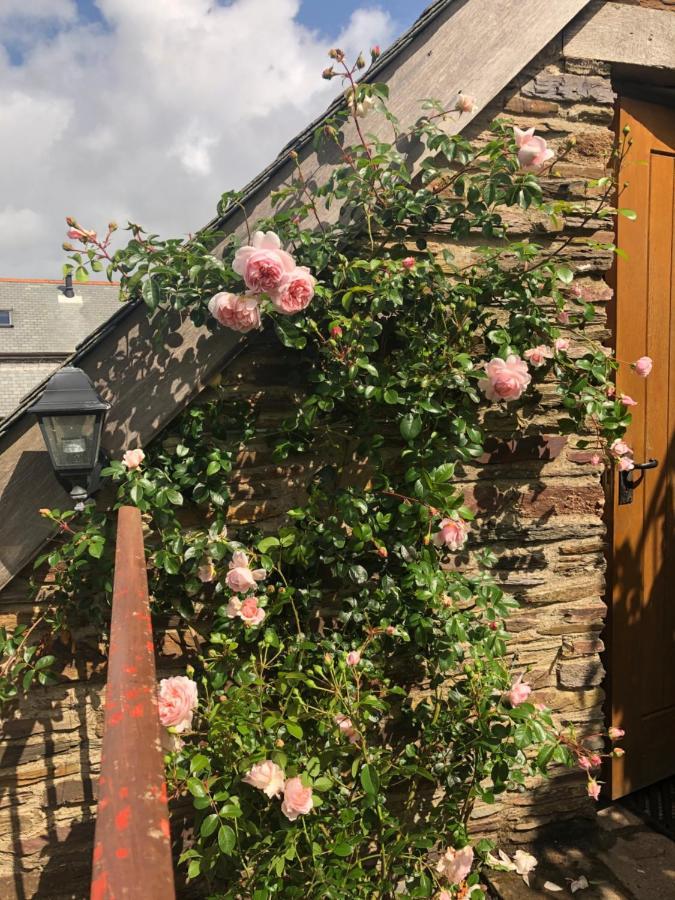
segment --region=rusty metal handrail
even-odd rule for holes
[[[90,900],[118,900],[122,898],[142,898],[146,900],[171,900],[175,895],[166,789],[157,705],[154,648],[149,603],[141,515],[135,507],[121,507],[118,517],[117,537],[104,730]]]

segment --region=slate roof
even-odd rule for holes
[[[83,341],[120,309],[118,285],[105,282],[94,282],[75,286],[75,298],[66,298],[61,281],[0,278],[0,310],[10,311],[12,327],[0,327],[0,417],[9,416],[20,404],[22,399],[64,362]]]
[[[12,327],[0,329],[0,357],[10,354],[35,354],[56,353],[66,356],[73,352],[76,346],[119,308],[119,285],[106,282],[92,282],[74,286],[76,297],[81,297],[81,301],[65,297],[63,284],[59,281],[0,278],[0,310],[12,310]]]

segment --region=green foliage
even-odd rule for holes
[[[338,141],[345,110],[315,136],[343,158],[323,186],[308,188],[300,171],[277,196],[278,213],[255,227],[274,231],[319,281],[315,298],[305,313],[287,318],[266,306],[282,346],[298,354],[307,372],[308,394],[271,442],[279,462],[303,453],[314,469],[304,502],[288,511],[287,525],[271,536],[246,528],[231,536],[224,530],[237,454],[260,432],[250,408],[216,386],[208,403],[190,407],[151,447],[138,470],[114,461],[105,472],[117,486],[117,504],[136,504],[145,514],[151,590],[157,610],[181,614],[200,643],[195,665],[202,703],[193,730],[168,761],[173,791],[191,795],[196,817],[195,841],[182,857],[190,879],[203,878],[218,897],[429,898],[444,885],[431,860],[436,850],[468,843],[467,823],[476,799],[489,803],[507,790],[523,790],[527,776],[570,761],[570,744],[546,711],[505,699],[516,675],[507,646],[508,615],[516,604],[489,573],[495,556],[478,548],[460,481],[484,451],[487,430],[483,363],[555,342],[561,335],[557,314],[565,308],[584,349],[579,359],[557,349],[540,369],[532,369],[533,384],[519,402],[497,411],[516,436],[535,431],[512,414],[537,404],[539,384],[554,375],[566,415],[560,427],[602,452],[629,424],[628,409],[608,392],[616,363],[584,334],[594,309],[574,292],[563,239],[554,251],[529,241],[509,242],[504,215],[509,208],[534,209],[563,223],[567,215],[588,222],[607,208],[614,183],[598,184],[586,203],[551,200],[536,175],[519,170],[510,128],[497,121],[490,140],[478,146],[445,133],[438,104],[405,136],[387,107],[385,85],[355,88],[355,97],[376,102],[399,138],[421,143],[425,151],[418,177],[395,143],[364,139],[347,150]],[[235,243],[227,242],[222,261],[209,253],[219,235],[207,232],[187,242],[160,239],[131,224],[132,240],[109,261],[128,297],[142,297],[158,325],[168,310],[185,311],[197,325],[209,322],[207,302],[215,292],[242,288],[231,267]],[[110,517],[88,506],[46,562],[58,568],[57,593],[64,623],[90,603],[96,619],[110,597]],[[313,810],[294,821],[242,777],[264,759],[313,788]],[[253,628],[233,614],[226,572],[234,550],[244,548],[265,577],[257,592],[265,621]],[[469,546],[447,556],[432,540],[443,517],[465,525]],[[470,242],[478,236],[488,248],[460,266],[451,254],[452,240]],[[323,222],[321,210],[342,206],[337,224]],[[475,873],[467,880],[471,897],[482,896]],[[22,632],[0,644],[13,653]],[[20,672],[41,670],[22,657]],[[359,651],[360,663],[348,666],[348,652]],[[431,245],[440,233],[447,249]],[[240,202],[229,194],[220,207]]]

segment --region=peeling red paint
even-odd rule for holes
[[[165,838],[170,838],[170,829],[169,820],[165,818],[161,818],[159,825],[162,832]]]
[[[100,842],[95,845],[93,855],[93,859],[94,863],[98,862],[102,857],[103,853],[103,849]]]
[[[128,848],[117,848],[115,852],[116,857],[120,859],[124,859],[128,857],[130,852]]]
[[[118,811],[115,817],[115,826],[118,831],[126,829],[129,825],[131,817],[131,807],[128,805]]]
[[[132,708],[130,712],[131,716],[135,718],[141,718],[144,714],[144,710],[143,705],[139,703]]]
[[[103,871],[99,876],[92,880],[91,887],[90,900],[104,900],[107,892],[107,874]]]
[[[124,667],[124,672],[127,674],[136,674],[137,672],[137,667],[132,665],[131,665]]]
[[[127,799],[129,794],[129,791],[127,787],[123,787],[119,789],[119,795],[120,799]]]

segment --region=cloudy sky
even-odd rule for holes
[[[0,276],[60,278],[65,215],[75,215],[84,226],[102,230],[111,218],[124,224],[129,218],[164,236],[181,235],[206,223],[213,215],[216,200],[224,190],[241,187],[260,171],[293,135],[326,107],[338,85],[320,79],[328,48],[337,44],[353,54],[376,43],[386,46],[411,24],[430,0],[0,0]]]

